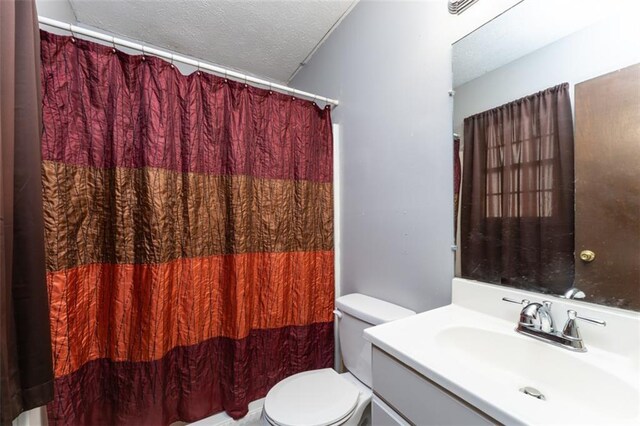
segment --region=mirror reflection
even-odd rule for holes
[[[629,8],[640,8],[635,2],[545,1],[524,0],[489,23],[455,43],[453,47],[454,97],[454,156],[456,207],[456,275],[476,280],[564,296],[627,309],[640,310],[640,140],[640,30]]]

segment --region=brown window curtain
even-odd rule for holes
[[[485,112],[466,118],[464,122],[464,159],[461,216],[462,276],[487,282],[498,283],[545,292],[561,292],[572,286],[573,281],[574,203],[574,174],[573,127],[568,84],[564,83]]]
[[[39,34],[34,0],[1,0],[0,5],[0,196],[1,203],[0,252],[0,424],[7,425],[22,411],[46,404],[53,397],[53,378],[48,304],[45,273],[44,234],[42,203],[40,136],[41,123],[40,106],[40,91]]]
[[[462,174],[460,156],[460,137],[455,136],[453,140],[453,152],[454,174],[454,238],[457,238],[457,233],[460,191]]]

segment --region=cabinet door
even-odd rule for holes
[[[423,426],[442,426],[489,425],[497,423],[471,405],[451,394],[426,378],[379,349],[374,347],[373,352],[373,386],[374,394],[384,401],[392,408],[413,424]]]
[[[374,395],[372,403],[372,426],[410,426],[410,424],[404,420],[401,416],[377,397]]]

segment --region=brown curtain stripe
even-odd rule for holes
[[[320,251],[333,249],[333,205],[331,184],[306,181],[263,179],[246,176],[216,176],[204,174],[172,172],[164,169],[144,168],[95,169],[45,161],[43,177],[47,248],[47,267],[50,272],[93,263],[127,264],[140,263],[156,264],[182,258],[202,257],[220,254],[259,252]],[[233,239],[226,238],[232,229]]]
[[[464,163],[461,213],[462,273],[464,277],[490,282],[526,286],[535,291],[563,293],[573,281],[574,195],[573,125],[568,82],[465,119],[464,124]]]

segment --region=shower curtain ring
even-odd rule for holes
[[[69,24],[69,31],[71,34],[72,35],[71,40],[74,44],[76,42],[76,38],[75,34],[73,30],[73,25],[71,24]]]
[[[200,61],[197,61],[197,68],[196,75],[200,76],[201,75],[200,66]]]
[[[144,42],[142,44],[142,60],[145,61],[146,61],[146,54]]]
[[[112,53],[116,53],[117,51],[116,44],[115,39],[116,41],[115,37],[112,37],[111,42],[112,40]]]
[[[172,52],[171,56],[171,60],[170,65],[172,69],[175,68],[174,63],[174,55]]]
[[[228,81],[228,72],[225,68],[224,73],[224,82],[227,83]]]

